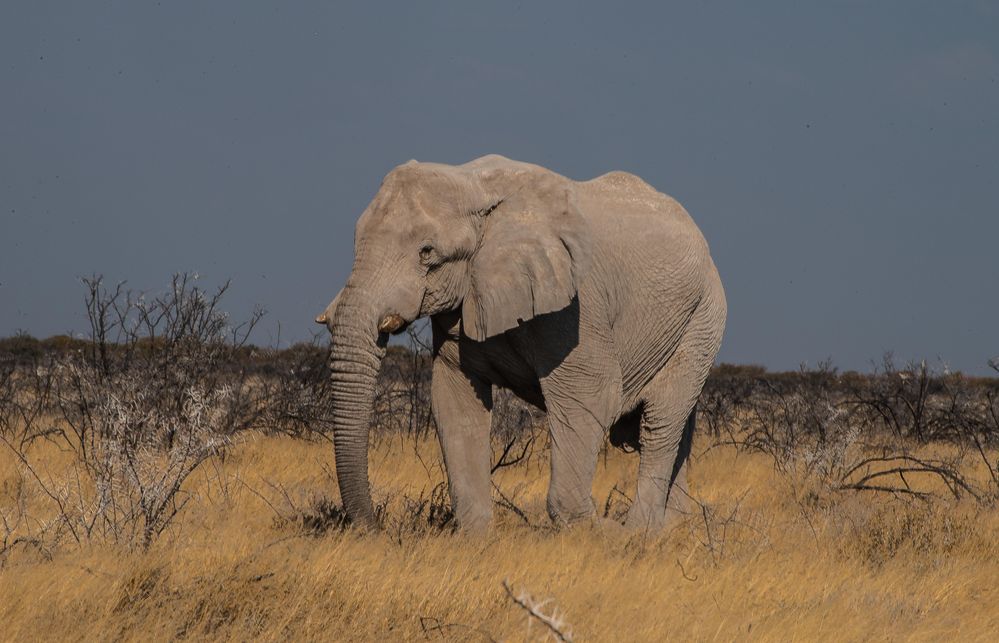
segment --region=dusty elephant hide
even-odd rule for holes
[[[374,523],[367,469],[367,446],[375,379],[387,337],[420,317],[431,317],[433,332],[432,401],[457,521],[465,529],[484,529],[491,521],[489,433],[493,388],[504,387],[546,411],[552,446],[548,512],[556,523],[568,523],[594,514],[591,488],[599,449],[609,434],[615,443],[629,442],[641,450],[636,497],[625,522],[634,529],[661,529],[682,505],[686,490],[686,457],[693,425],[693,407],[722,340],[726,314],[725,294],[704,238],[684,208],[634,175],[616,171],[578,183],[541,167],[491,155],[457,166],[411,161],[391,171],[356,225],[354,266],[346,285],[317,319],[331,331],[335,455],[341,495],[348,515],[356,524]]]

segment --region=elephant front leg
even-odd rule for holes
[[[547,510],[552,521],[557,525],[566,525],[593,516],[595,512],[592,496],[592,487],[600,449],[604,435],[604,427],[586,409],[574,405],[566,408],[557,402],[553,404],[549,399],[548,404],[548,420],[551,439],[551,478],[547,500]]]
[[[491,384],[473,375],[466,374],[458,367],[439,358],[434,361],[431,391],[433,409],[448,478],[449,490],[456,520],[460,530],[479,531],[487,529],[492,519],[490,477],[491,456],[489,440],[492,398]]]
[[[620,412],[622,395],[621,372],[610,340],[592,320],[582,319],[574,324],[579,330],[578,342],[559,324],[550,324],[529,338],[528,353],[534,356],[547,411],[551,443],[551,478],[547,501],[548,514],[556,524],[568,524],[594,515],[592,487],[600,450],[610,425]]]

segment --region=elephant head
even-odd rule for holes
[[[487,157],[460,167],[410,161],[389,173],[356,224],[354,265],[345,286],[316,321],[327,326],[331,334],[330,358],[334,447],[339,486],[345,509],[353,523],[368,526],[375,522],[368,479],[367,449],[376,377],[388,334],[401,332],[405,326],[420,317],[461,310],[462,332],[474,341],[484,341],[538,315],[560,310],[571,303],[588,262],[589,242],[585,222],[574,205],[572,182],[540,167],[512,162],[501,157]]]

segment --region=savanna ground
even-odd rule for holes
[[[540,613],[560,620],[562,632],[579,640],[992,640],[999,629],[999,514],[968,499],[923,501],[876,493],[843,493],[826,490],[809,477],[777,472],[768,456],[697,443],[690,479],[694,503],[690,516],[661,537],[629,534],[600,523],[557,532],[550,528],[544,510],[546,476],[544,454],[495,473],[498,503],[512,502],[524,515],[497,504],[497,528],[485,537],[462,537],[436,527],[431,515],[443,477],[434,441],[382,440],[371,455],[374,493],[385,505],[382,532],[364,534],[336,527],[331,449],[323,442],[253,435],[239,439],[223,459],[203,466],[184,483],[191,497],[181,517],[147,550],[99,543],[50,551],[22,546],[9,554],[0,575],[0,636],[7,640],[162,640],[175,638],[377,640],[537,640],[555,634],[510,599],[503,585],[534,598]],[[594,491],[601,512],[616,515],[631,493],[637,457],[612,449],[602,458]],[[25,479],[23,468],[8,454],[0,454],[0,486],[5,504],[18,495],[39,515],[50,502]],[[54,445],[38,442],[39,475],[59,477],[71,463]],[[988,475],[968,459],[968,476]],[[933,489],[938,483],[916,478],[909,483]]]
[[[408,348],[390,348],[376,387],[370,461],[380,529],[363,534],[345,524],[338,497],[330,434],[330,399],[323,347],[302,345],[277,352],[245,343],[258,317],[236,326],[217,307],[226,288],[208,294],[183,274],[159,297],[142,297],[86,279],[89,335],[40,341],[23,335],[0,341],[0,640],[292,639],[297,640],[994,640],[999,623],[999,378],[970,378],[918,364],[896,367],[888,356],[868,374],[840,373],[828,365],[793,373],[768,373],[761,368],[721,366],[712,372],[698,405],[698,433],[691,453],[689,513],[664,534],[628,534],[618,524],[631,502],[638,459],[628,438],[602,452],[593,494],[599,516],[592,522],[556,531],[544,512],[549,460],[542,416],[500,393],[494,411],[493,473],[496,526],[486,536],[455,535],[430,410],[427,346],[413,330]]]

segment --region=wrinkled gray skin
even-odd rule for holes
[[[420,317],[430,316],[433,330],[432,400],[455,514],[461,529],[485,529],[491,521],[489,430],[493,387],[504,387],[546,411],[552,446],[548,512],[558,525],[594,515],[591,487],[602,440],[639,447],[640,461],[636,496],[625,525],[640,530],[661,529],[674,512],[682,511],[694,405],[721,342],[726,316],[726,298],[703,236],[681,205],[631,174],[616,172],[578,183],[543,168],[493,155],[458,166],[411,161],[391,171],[356,225],[354,268],[344,288],[316,321],[327,325],[331,335],[335,458],[342,500],[353,524],[372,526],[374,517],[369,485],[367,452],[375,379],[388,335]]]

